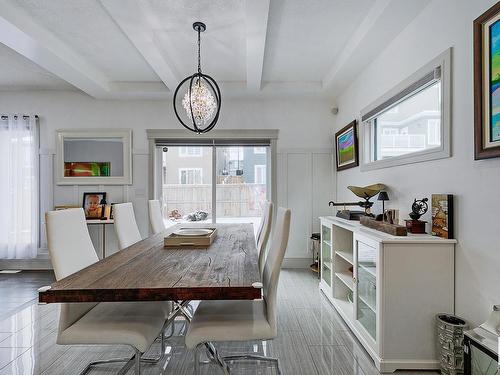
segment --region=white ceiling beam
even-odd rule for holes
[[[245,20],[246,26],[247,80],[247,90],[255,92],[260,91],[262,83],[262,79],[266,39],[270,0],[246,0],[245,10],[246,14]]]
[[[0,0],[0,42],[50,72],[90,95],[96,98],[105,97],[109,90],[107,79],[103,74],[50,32],[37,24],[22,10],[12,5],[7,0]]]
[[[431,0],[376,0],[359,26],[348,41],[331,68],[322,81],[323,89],[328,92],[333,93],[335,97],[353,81],[362,69],[378,56],[386,47],[428,4]]]
[[[99,0],[104,8],[143,57],[171,92],[175,89],[180,82],[179,76],[173,67],[167,56],[164,56],[155,42],[154,30],[162,29],[165,25],[161,25],[154,13],[146,2],[131,0]]]

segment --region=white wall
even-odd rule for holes
[[[391,201],[388,206],[400,209],[400,217],[406,218],[414,198],[429,197],[433,193],[450,193],[455,195],[455,233],[459,243],[456,249],[456,313],[476,324],[486,320],[492,305],[500,302],[500,251],[498,238],[499,220],[498,188],[500,184],[500,159],[473,161],[473,60],[472,21],[497,1],[491,0],[433,0],[427,7],[358,77],[336,100],[340,110],[336,120],[337,130],[359,116],[359,111],[446,49],[452,46],[452,158],[361,173],[358,167],[337,173],[337,194],[339,200],[351,200],[355,197],[346,189],[346,185],[362,185],[379,182],[388,184]],[[431,220],[428,214],[425,220]]]
[[[36,92],[0,92],[0,113],[31,113],[40,115],[41,139],[42,206],[47,210],[58,204],[81,204],[82,194],[86,191],[107,191],[107,202],[133,201],[142,236],[146,236],[148,232],[147,207],[148,177],[148,146],[145,129],[152,128],[181,128],[175,117],[170,101],[124,101],[96,100],[77,92],[40,91]],[[280,202],[292,208],[294,217],[305,215],[294,225],[295,240],[291,242],[286,256],[309,261],[310,254],[307,249],[307,239],[312,229],[318,226],[316,216],[329,212],[327,203],[334,191],[331,164],[325,164],[325,149],[331,150],[333,117],[329,111],[327,101],[315,99],[291,99],[287,100],[223,100],[221,115],[217,129],[280,129],[278,148],[287,150],[300,149],[298,158],[307,162],[309,167],[314,167],[314,173],[291,168],[286,174],[289,179],[284,179],[279,182],[300,180],[307,186],[312,185],[313,177],[317,186],[315,193],[316,202],[322,202],[323,206],[313,208],[313,202],[310,194],[305,212],[303,203],[278,197]],[[53,155],[55,148],[55,130],[66,128],[133,128],[133,186],[53,186]],[[112,228],[107,229],[107,248],[111,253],[117,247]],[[95,227],[90,230],[96,247],[100,248],[100,228]],[[304,180],[301,175],[307,172],[309,180]],[[321,156],[313,156],[317,150]],[[318,169],[324,169],[323,175]],[[278,186],[281,191],[287,190]],[[305,221],[307,225],[300,225]]]

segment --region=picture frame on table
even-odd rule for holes
[[[474,158],[477,160],[500,157],[500,1],[473,21],[474,61]]]
[[[106,192],[85,192],[83,195],[83,201],[82,206],[84,210],[86,219],[101,219],[103,216],[103,212],[105,204],[102,203],[106,201]]]
[[[335,143],[336,165],[337,171],[340,171],[359,166],[357,130],[356,129],[357,121],[355,120],[350,123],[335,133]]]

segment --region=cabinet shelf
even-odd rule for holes
[[[324,261],[323,264],[325,267],[331,270],[332,270],[333,266],[332,268],[332,263],[329,261]]]
[[[334,275],[340,280],[352,291],[354,290],[354,283],[352,277],[353,276],[346,272],[339,272]]]
[[[323,240],[323,243],[328,246],[331,247],[332,245],[331,241]]]
[[[359,263],[359,267],[363,269],[367,272],[372,276],[375,278],[376,278],[376,267],[374,264],[373,266],[371,265]]]
[[[337,255],[338,256],[346,261],[350,264],[353,265],[353,254],[349,252],[343,251],[335,251],[335,252]]]
[[[371,310],[375,313],[376,313],[375,303],[373,301],[369,301],[369,299],[359,294],[358,293],[358,298]]]

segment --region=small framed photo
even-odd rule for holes
[[[104,205],[102,204],[106,199],[106,192],[85,192],[83,195],[83,202],[82,206],[84,210],[86,219],[101,219],[103,213]]]
[[[358,121],[354,120],[335,134],[336,156],[336,165],[337,171],[355,167],[359,165],[358,154],[358,143],[357,139],[356,124]]]
[[[115,203],[110,203],[109,219],[112,220],[114,219],[113,208],[114,204],[117,204]]]
[[[453,199],[453,195],[449,194],[432,194],[432,200],[431,198],[432,208],[432,235],[447,239],[454,239],[454,230],[453,226],[454,218]]]

